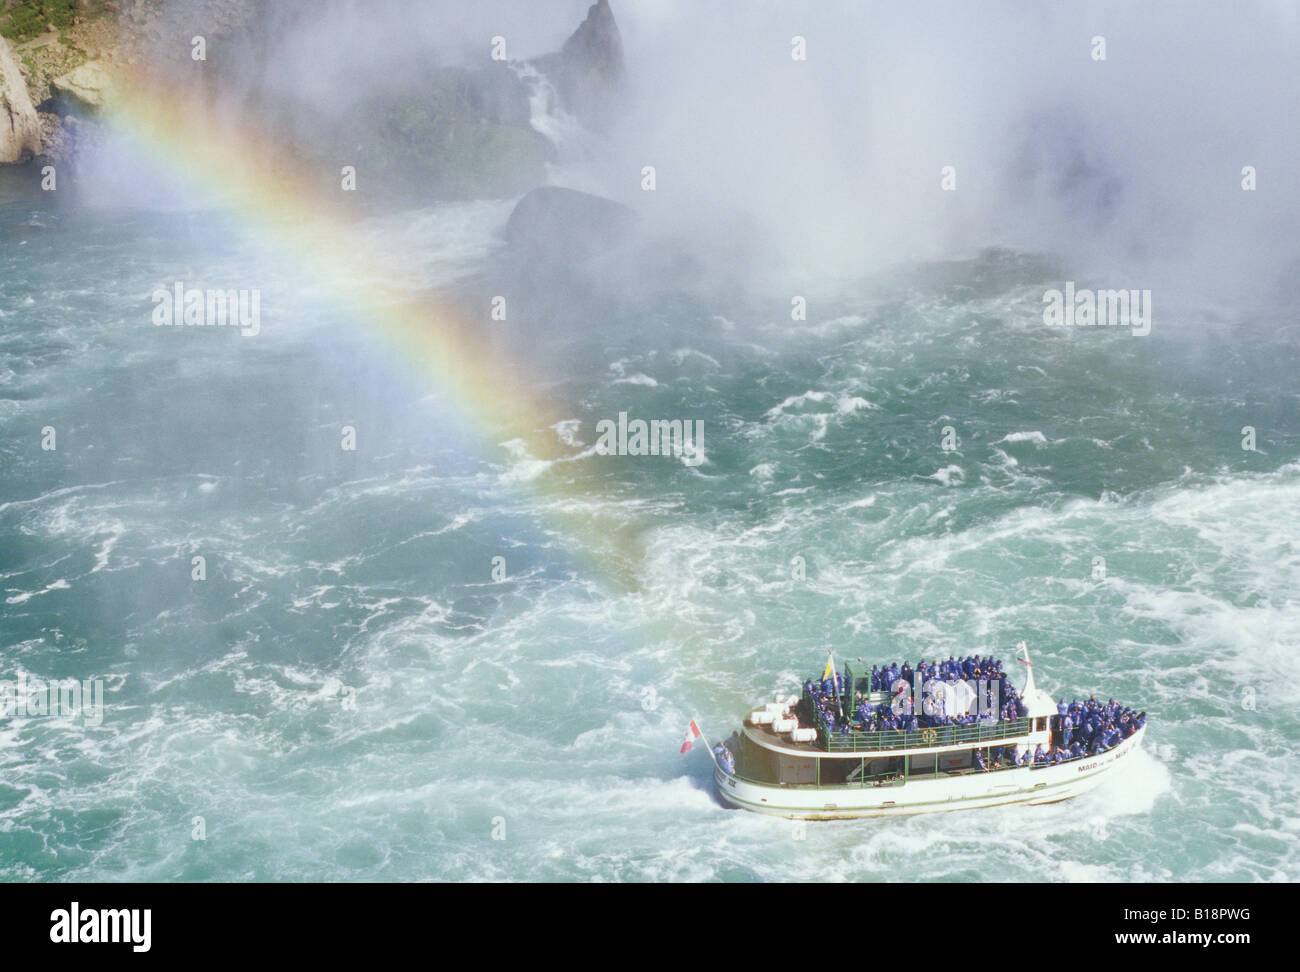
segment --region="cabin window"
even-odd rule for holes
[[[779,779],[782,784],[816,784],[818,777],[818,760],[805,757],[783,755],[779,757],[778,769]]]
[[[938,772],[950,772],[959,771],[971,767],[973,763],[973,755],[970,749],[943,751],[936,755]]]
[[[913,776],[920,775],[934,775],[937,771],[939,753],[920,754],[909,757],[909,775]]]
[[[1047,728],[1047,717],[1038,717],[1034,720],[1035,724],[1034,727],[1035,731],[1045,731]]]
[[[903,757],[889,757],[866,760],[865,771],[868,779],[876,779],[901,775],[903,771]]]
[[[820,779],[820,786],[841,786],[857,782],[857,777],[861,768],[862,761],[858,759],[834,759],[829,758],[821,760]]]

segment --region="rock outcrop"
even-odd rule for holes
[[[7,40],[0,36],[0,163],[20,162],[41,152],[41,124],[27,89],[25,80]]]
[[[93,115],[102,110],[112,98],[113,84],[109,71],[102,62],[91,61],[50,82],[52,99],[66,110]]]
[[[538,69],[552,81],[564,107],[590,128],[599,131],[608,130],[616,111],[625,74],[621,37],[608,0],[599,0],[589,8],[584,21],[558,52],[537,59],[535,63]]]
[[[608,253],[626,240],[637,223],[637,217],[633,211],[618,202],[570,189],[557,187],[540,187],[528,192],[513,209],[505,228],[506,241],[523,255],[533,259],[556,260],[569,263]]]

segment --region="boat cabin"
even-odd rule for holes
[[[787,786],[839,787],[901,785],[909,781],[1016,767],[1018,753],[1052,748],[1056,707],[1049,695],[1035,687],[1031,667],[1022,693],[1012,693],[1019,713],[1015,718],[998,718],[982,706],[986,683],[979,683],[960,705],[961,721],[907,718],[901,720],[908,728],[877,728],[847,719],[837,722],[828,716],[827,696],[805,686],[803,695],[780,698],[752,712],[733,743],[738,775],[757,782]],[[910,715],[911,686],[895,683],[889,691],[872,690],[866,679],[856,679],[848,667],[833,682],[845,688],[846,699],[835,698],[835,710],[842,714],[855,704],[884,712],[898,699],[907,696]],[[958,699],[958,682],[924,683],[927,704],[931,692]]]

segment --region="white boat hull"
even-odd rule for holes
[[[1075,797],[1097,786],[1117,763],[1139,748],[1146,730],[1142,728],[1114,748],[1100,755],[1034,769],[1029,767],[909,780],[902,785],[821,787],[759,783],[739,778],[715,766],[714,780],[722,798],[731,805],[752,811],[799,819],[833,819],[907,815],[1016,804],[1041,805]]]

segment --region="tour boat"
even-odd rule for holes
[[[1018,804],[1049,804],[1075,797],[1097,786],[1109,771],[1141,747],[1146,715],[1125,711],[1124,737],[1106,749],[1068,757],[1068,732],[1050,695],[1037,687],[1027,647],[1018,645],[1028,676],[1017,701],[1016,718],[986,718],[973,724],[864,731],[826,724],[806,685],[802,696],[781,696],[750,713],[742,728],[714,753],[714,778],[722,799],[738,808],[786,817],[812,820],[903,815]],[[867,679],[854,677],[846,665],[842,684],[850,702],[857,696],[875,706],[892,702],[903,690],[897,681],[886,691],[868,692]],[[1040,746],[1043,752],[1063,755],[1016,766],[1015,753],[1037,754]],[[1083,705],[1102,706],[1095,699]]]

